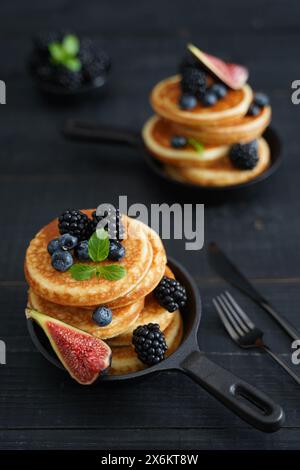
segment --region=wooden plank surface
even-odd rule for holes
[[[299,328],[300,276],[299,169],[299,108],[290,104],[291,82],[300,76],[298,57],[300,2],[289,1],[207,2],[192,0],[167,2],[154,0],[150,3],[91,0],[87,7],[77,0],[71,2],[39,2],[7,2],[2,7],[2,21],[0,35],[1,79],[6,80],[8,105],[0,107],[0,190],[1,212],[0,275],[1,337],[7,344],[7,366],[0,366],[1,395],[0,400],[0,449],[83,448],[97,449],[136,448],[221,448],[298,449],[300,428],[298,388],[271,360],[255,351],[241,351],[225,335],[210,300],[225,287],[208,266],[205,250],[209,241],[217,240],[267,298]],[[27,333],[23,312],[26,301],[26,287],[23,274],[24,252],[29,241],[37,230],[67,207],[92,207],[103,201],[117,203],[117,195],[127,195],[129,203],[142,202],[149,205],[154,202],[206,203],[199,193],[175,192],[150,173],[139,150],[71,143],[63,140],[61,130],[66,117],[79,117],[138,130],[151,113],[147,94],[156,81],[174,72],[184,44],[191,39],[205,49],[247,64],[250,68],[252,85],[269,93],[272,100],[274,124],[283,139],[285,160],[280,172],[251,196],[241,194],[205,208],[205,248],[198,255],[185,251],[183,241],[165,241],[168,253],[182,262],[193,275],[200,289],[204,306],[199,338],[201,346],[212,359],[264,390],[284,407],[287,417],[284,429],[273,435],[264,435],[243,423],[186,377],[173,373],[156,376],[137,384],[84,388],[77,386],[66,375],[47,364],[34,348]],[[94,36],[113,56],[113,74],[105,95],[83,101],[62,104],[50,102],[38,93],[26,71],[25,65],[31,38],[36,30],[65,26]],[[236,296],[261,328],[265,330],[268,343],[288,361],[290,353],[290,341],[267,316],[242,295]]]

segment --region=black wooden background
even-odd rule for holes
[[[251,72],[251,83],[255,88],[267,91],[271,98],[274,112],[273,122],[284,142],[284,164],[278,173],[251,197],[239,194],[232,200],[205,206],[205,243],[216,239],[276,307],[300,328],[299,308],[300,300],[299,143],[299,108],[291,103],[291,81],[300,78],[299,46],[300,42],[300,3],[295,0],[203,1],[195,0],[107,1],[52,0],[46,2],[2,1],[0,39],[0,77],[7,83],[7,104],[0,107],[0,180],[1,214],[0,251],[0,300],[1,310],[0,337],[7,343],[7,365],[1,366],[0,421],[0,445],[2,449],[116,449],[120,448],[219,449],[299,449],[300,429],[299,387],[276,365],[255,351],[241,351],[226,336],[211,304],[212,297],[226,286],[209,268],[204,249],[197,254],[185,251],[183,241],[166,241],[168,253],[183,263],[193,274],[202,293],[204,312],[199,337],[203,349],[216,361],[268,393],[285,408],[287,418],[284,428],[274,435],[265,435],[242,422],[186,377],[176,374],[162,374],[140,383],[83,388],[71,381],[66,374],[48,364],[35,349],[28,336],[24,316],[27,289],[23,274],[24,252],[29,241],[37,230],[67,207],[91,207],[103,202],[116,202],[118,194],[128,195],[129,202],[205,202],[200,195],[175,192],[150,174],[138,151],[107,146],[77,144],[64,141],[60,133],[64,120],[69,117],[86,118],[139,129],[151,112],[148,100],[148,92],[158,80],[174,72],[185,43],[192,40],[203,49],[248,65]],[[25,65],[32,34],[41,29],[56,29],[61,27],[72,28],[95,38],[113,57],[113,69],[110,84],[105,95],[66,105],[50,102],[38,93],[26,71]],[[290,353],[290,341],[265,313],[241,295],[236,295],[266,333],[266,339],[274,349],[288,360]]]

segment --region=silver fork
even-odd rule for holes
[[[268,346],[264,343],[263,338],[264,333],[258,328],[255,325],[234,299],[228,291],[222,294],[213,299],[213,303],[224,326],[231,338],[242,348],[259,348],[268,354],[300,385],[300,377],[277,355],[270,350]]]

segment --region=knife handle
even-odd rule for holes
[[[293,340],[300,340],[300,332],[293,326],[283,317],[275,311],[273,307],[267,302],[263,301],[258,304],[267,311],[272,317],[283,329]]]

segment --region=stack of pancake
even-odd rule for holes
[[[258,114],[250,115],[248,111],[253,99],[254,94],[251,88],[247,83],[239,89],[228,89],[226,96],[220,99],[213,106],[204,106],[199,100],[195,108],[189,110],[181,109],[179,103],[182,92],[180,87],[181,75],[176,75],[159,82],[154,88],[151,94],[151,105],[157,114],[149,119],[144,126],[143,131],[144,143],[151,154],[165,165],[165,171],[175,179],[205,186],[225,186],[243,183],[256,177],[268,168],[270,161],[270,150],[268,144],[261,136],[271,120],[271,109],[268,105],[261,108]],[[258,164],[252,169],[243,170],[233,165],[229,157],[230,148],[233,144],[250,142],[258,138]],[[182,136],[188,139],[193,139],[202,144],[204,148],[199,152],[189,143],[183,148],[174,148],[171,144],[172,136]],[[207,82],[209,87],[217,81],[207,73]]]
[[[68,271],[62,273],[53,269],[47,247],[49,241],[59,236],[57,218],[38,232],[31,242],[26,253],[25,264],[25,275],[29,285],[28,302],[29,307],[89,333],[106,341],[112,349],[112,363],[109,373],[116,375],[126,374],[146,367],[137,357],[131,342],[133,330],[138,326],[150,323],[158,323],[165,335],[168,348],[167,354],[171,354],[180,344],[182,336],[182,319],[179,311],[170,313],[158,304],[152,293],[164,275],[174,277],[167,265],[166,254],[161,240],[158,234],[141,222],[122,215],[122,220],[126,230],[127,236],[123,242],[127,254],[120,262],[126,269],[126,276],[116,281],[111,281],[94,277],[88,280],[80,281],[74,280]],[[92,317],[93,312],[100,304],[111,308],[113,315],[112,323],[104,327],[97,326]],[[93,211],[89,210],[82,211],[90,216]],[[105,260],[102,264],[111,264]],[[87,263],[93,265],[92,261]]]

